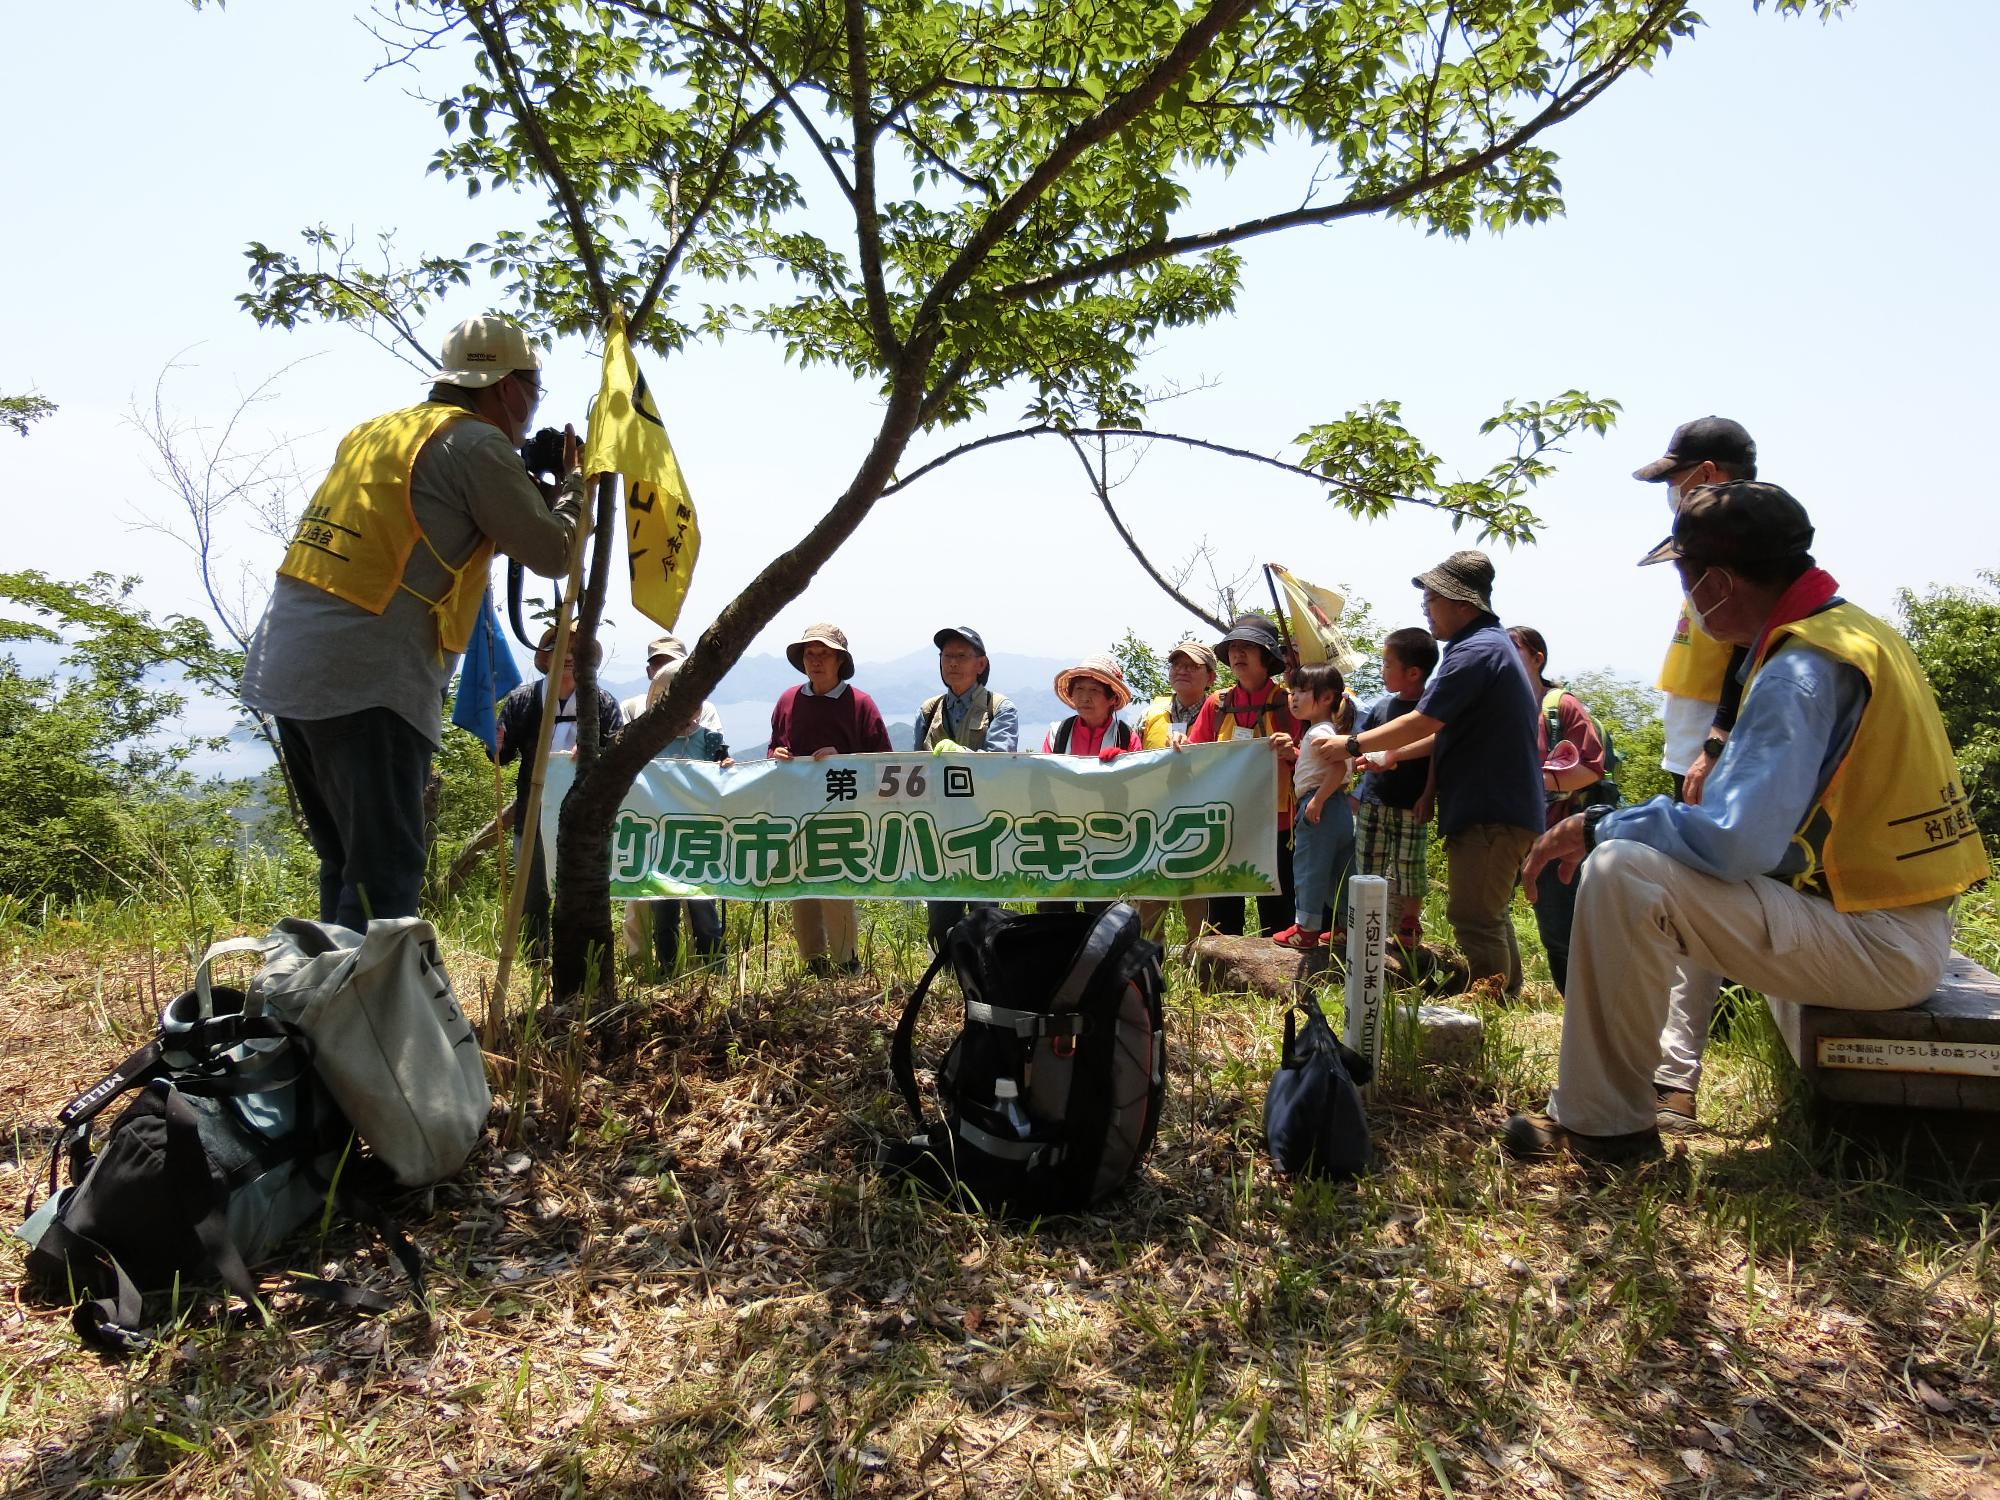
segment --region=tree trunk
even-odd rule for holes
[[[611,837],[619,805],[648,760],[665,745],[783,607],[795,599],[868,514],[892,478],[920,419],[929,349],[910,347],[904,353],[878,436],[843,495],[798,543],[766,566],[701,635],[664,698],[627,727],[583,769],[560,811],[556,853],[560,876],[553,894],[552,927],[553,995],[562,1000],[582,994],[594,951],[598,952],[598,995],[612,994],[615,951],[610,917],[609,868]]]

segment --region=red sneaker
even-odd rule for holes
[[[1274,935],[1272,940],[1276,946],[1301,951],[1316,949],[1324,945],[1324,934],[1317,931],[1307,931],[1295,924]]]

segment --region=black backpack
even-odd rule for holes
[[[218,1283],[253,1306],[259,1305],[250,1267],[269,1259],[284,1239],[333,1204],[370,1224],[388,1242],[421,1298],[423,1270],[413,1246],[387,1226],[371,1201],[353,1191],[352,1130],[313,1071],[313,1044],[303,1032],[273,1014],[245,1015],[242,991],[216,985],[208,1012],[192,990],[166,1007],[158,1036],[61,1110],[48,1172],[49,1199],[15,1232],[31,1246],[25,1264],[31,1281],[77,1304],[73,1323],[84,1341],[115,1353],[143,1347],[144,1294],[171,1291],[178,1295]],[[295,1276],[288,1287],[323,1301],[370,1311],[387,1311],[389,1299],[345,1283]],[[98,1116],[127,1093],[136,1095],[95,1145],[92,1128]],[[59,1166],[66,1157],[71,1185],[58,1191]]]
[[[1350,1178],[1369,1168],[1373,1160],[1372,1142],[1358,1086],[1373,1078],[1369,1061],[1346,1047],[1333,1033],[1316,999],[1302,989],[1287,1012],[1281,1061],[1267,1092],[1264,1117],[1265,1139],[1275,1166],[1288,1176]]]
[[[943,1191],[963,1190],[986,1209],[1023,1217],[1083,1210],[1115,1193],[1136,1173],[1153,1142],[1162,1109],[1165,1061],[1161,949],[1143,937],[1137,913],[1122,901],[1099,914],[1073,912],[1020,914],[993,908],[974,909],[956,925],[904,1009],[890,1049],[894,1078],[921,1131],[909,1141],[885,1144],[877,1165],[909,1173]],[[920,1099],[912,1056],[915,1024],[934,978],[949,961],[963,994],[963,1028],[935,1074],[943,1119],[927,1116]]]

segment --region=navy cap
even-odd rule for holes
[[[988,655],[980,633],[967,625],[941,628],[934,636],[934,644],[941,649],[950,641],[954,639],[962,640],[973,648],[978,655]]]
[[[1756,471],[1757,448],[1753,438],[1739,422],[1717,416],[1708,416],[1685,423],[1673,431],[1664,456],[1633,472],[1634,479],[1649,482],[1661,482],[1674,472],[1705,461],[1712,461],[1726,468],[1741,471],[1742,478],[1754,478]]]
[[[1816,532],[1803,506],[1782,487],[1768,482],[1739,481],[1697,488],[1681,505],[1671,538],[1643,559],[1641,565],[1684,558],[1710,566],[1734,567],[1749,564],[1784,562],[1808,553]]]
[[[934,643],[941,651],[947,643],[953,640],[961,640],[971,647],[981,658],[988,655],[980,633],[968,625],[941,628],[934,636]],[[990,666],[981,671],[977,680],[982,686],[987,683],[991,671]]]

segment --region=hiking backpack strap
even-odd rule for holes
[[[122,1266],[104,1246],[72,1231],[58,1219],[52,1219],[43,1229],[37,1248],[70,1265],[95,1264],[102,1269],[115,1290],[107,1296],[78,1302],[72,1312],[72,1326],[85,1344],[113,1353],[127,1353],[148,1347],[150,1340],[136,1330],[143,1320],[143,1297]]]
[[[1548,690],[1543,699],[1542,707],[1547,729],[1547,744],[1550,752],[1562,738],[1560,718],[1560,702],[1564,689],[1558,686]]]
[[[219,941],[208,948],[197,966],[194,977],[194,991],[197,997],[199,1015],[203,1017],[215,1016],[211,967],[217,959],[234,953],[254,953],[261,959],[267,958],[276,944],[268,937],[237,937]],[[253,997],[251,1004],[257,1003]]]
[[[891,1068],[897,1086],[920,1129],[927,1124],[914,1072],[913,1040],[916,1021],[934,978],[946,961],[951,946],[947,943],[936,956],[907,1001],[892,1038],[890,1053]]]
[[[1126,903],[1118,902],[1098,917],[1091,927],[1050,1003],[1051,1011],[1075,1010],[1100,969],[1140,935],[1137,912]]]
[[[1057,727],[1052,744],[1052,753],[1059,755],[1066,754],[1077,722],[1077,716],[1073,714],[1062,721]]]

